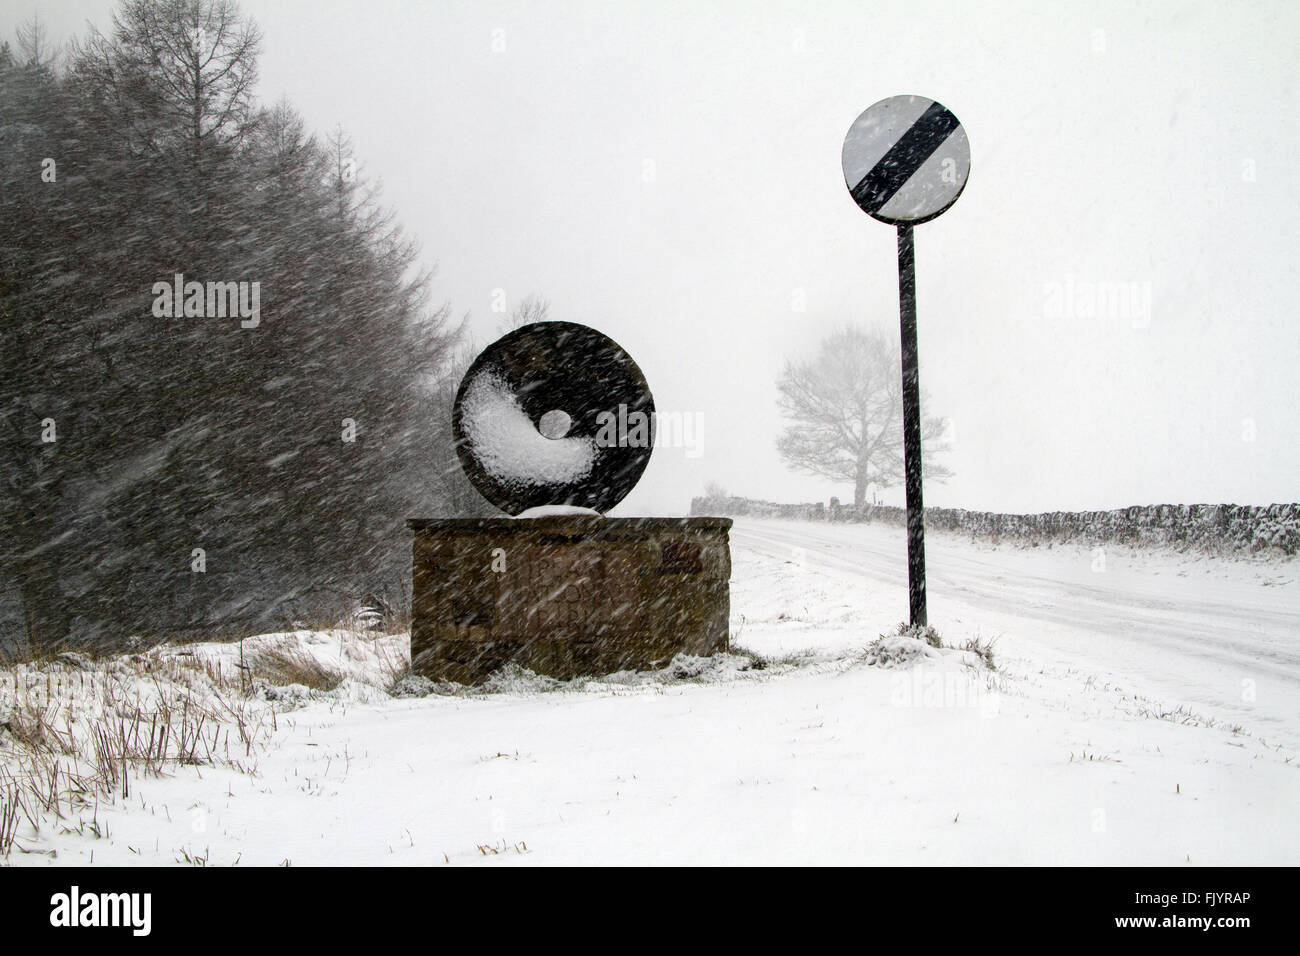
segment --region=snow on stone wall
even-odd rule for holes
[[[1027,544],[1074,541],[1089,544],[1111,543],[1166,546],[1180,550],[1251,553],[1275,549],[1288,556],[1300,552],[1300,502],[1259,506],[1225,504],[1145,505],[1107,511],[1057,512],[1023,515],[936,508],[926,508],[926,528],[971,535],[976,538]],[[858,513],[850,506],[811,504],[777,504],[734,497],[717,499],[693,498],[691,515],[755,516],[806,520],[873,521],[904,525],[905,509],[891,506],[869,506]]]

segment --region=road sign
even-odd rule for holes
[[[859,115],[846,135],[841,157],[846,186],[859,207],[877,220],[897,226],[907,519],[910,617],[913,625],[927,625],[919,368],[917,347],[913,225],[938,217],[953,205],[964,189],[970,171],[970,150],[965,131],[952,113],[936,101],[922,96],[902,95],[880,101]]]
[[[970,148],[965,132],[954,115],[938,102],[922,96],[902,95],[880,101],[862,113],[849,130],[842,150],[842,163],[847,187],[856,203],[872,217],[891,225],[923,223],[940,215],[954,203],[964,189],[970,170]]]

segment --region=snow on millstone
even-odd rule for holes
[[[593,440],[579,435],[554,439],[544,436],[521,406],[509,385],[492,373],[482,373],[469,384],[464,401],[464,417],[468,439],[475,455],[486,471],[496,479],[510,483],[537,486],[557,485],[575,482],[590,474],[597,458]]]

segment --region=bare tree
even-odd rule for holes
[[[345,132],[339,123],[327,136],[327,151],[330,163],[329,184],[336,197],[338,217],[343,218],[350,212],[354,204],[353,194],[357,183],[357,166],[351,137]]]
[[[170,139],[179,139],[196,162],[206,148],[238,143],[253,126],[256,112],[253,100],[261,33],[252,20],[242,16],[234,0],[123,0],[114,16],[111,38],[93,29],[89,40],[74,49],[82,81],[112,101],[132,100],[149,108],[153,122],[132,132],[155,149]]]
[[[777,450],[789,467],[836,481],[853,483],[855,508],[863,506],[869,484],[888,487],[902,483],[904,472],[901,372],[898,346],[879,331],[845,327],[823,340],[813,360],[787,363],[778,383],[780,409],[793,422],[778,439]],[[934,458],[947,449],[938,442],[947,424],[940,417],[925,417],[922,423],[922,438],[925,449],[925,476],[943,479],[952,474]]]
[[[550,304],[548,300],[536,294],[530,294],[520,301],[501,325],[500,331],[503,334],[528,324],[549,321]]]
[[[53,65],[58,59],[61,51],[57,45],[52,44],[48,37],[48,31],[35,13],[31,19],[16,26],[16,40],[21,62],[28,66],[40,68]]]

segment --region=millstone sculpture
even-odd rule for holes
[[[629,355],[609,338],[586,326],[564,322],[544,322],[523,326],[488,346],[470,366],[458,391],[452,416],[460,464],[480,494],[512,516],[536,507],[571,506],[606,512],[630,492],[644,471],[653,448],[653,400],[644,376]],[[630,421],[641,427],[620,436],[618,425]]]
[[[545,321],[517,329],[486,348],[466,372],[455,401],[453,421],[458,457],[471,483],[491,503],[513,517],[478,519],[412,519],[407,523],[414,533],[411,649],[413,670],[432,679],[476,683],[508,663],[560,678],[659,667],[680,653],[704,655],[727,649],[730,565],[727,518],[611,518],[604,515],[631,491],[647,466],[654,444],[654,402],[644,376],[629,355],[608,337],[584,325]]]

